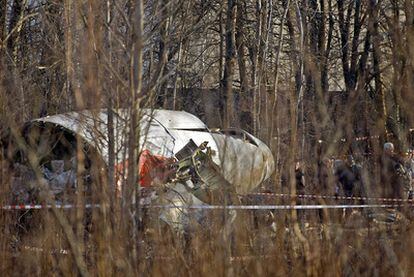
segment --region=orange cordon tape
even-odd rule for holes
[[[342,200],[364,200],[369,201],[390,202],[401,202],[414,203],[414,199],[408,199],[390,198],[386,198],[364,197],[355,197],[335,196],[319,195],[303,194],[295,195],[291,194],[273,193],[267,193],[261,192],[263,193],[251,193],[246,195],[249,196],[255,196],[276,197],[296,198],[311,199],[321,199]]]

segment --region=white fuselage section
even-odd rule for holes
[[[235,187],[237,192],[243,194],[252,191],[271,175],[274,169],[274,161],[270,149],[260,140],[245,132],[249,140],[217,132],[211,132],[203,122],[194,115],[181,111],[159,110],[143,110],[139,125],[140,135],[140,150],[149,149],[153,154],[171,157],[185,146],[191,138],[198,145],[206,141],[213,151],[213,161],[221,168],[223,176]],[[107,162],[109,149],[108,144],[108,117],[105,110],[91,111],[75,112],[50,116],[33,120],[33,123],[40,122],[58,125],[80,136],[98,150],[98,151]],[[115,148],[117,163],[127,159],[127,151],[125,151],[128,140],[128,122],[129,112],[125,109],[115,110],[114,124]]]

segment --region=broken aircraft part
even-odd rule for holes
[[[238,200],[237,195],[249,193],[256,188],[271,175],[274,169],[274,163],[271,151],[262,141],[243,130],[233,129],[210,131],[204,123],[195,116],[183,111],[153,110],[143,109],[139,123],[139,141],[140,159],[138,163],[140,171],[140,186],[148,186],[155,180],[165,188],[164,192],[149,202],[183,205],[200,204],[235,204]],[[86,111],[60,114],[32,120],[26,124],[23,131],[26,135],[26,140],[34,145],[39,158],[43,176],[56,200],[61,200],[60,195],[69,188],[75,188],[77,183],[76,151],[80,140],[86,157],[82,178],[91,180],[93,175],[91,163],[96,159],[109,166],[108,116],[106,110],[94,111]],[[115,171],[126,177],[126,173],[128,158],[127,154],[129,117],[130,112],[126,109],[114,110],[114,129]],[[187,228],[185,222],[191,222],[190,213],[184,209],[163,209],[158,217],[170,225],[181,230]],[[204,216],[201,210],[194,213],[196,221],[200,221]],[[22,195],[21,200],[27,198],[27,188]],[[20,174],[14,182],[21,183]],[[24,164],[24,158],[20,157],[20,163]],[[16,190],[21,190],[21,186],[16,186]],[[175,177],[170,176],[172,170]]]
[[[234,185],[237,193],[244,194],[254,189],[272,174],[274,167],[274,161],[270,149],[259,139],[242,130],[233,129],[213,132],[197,117],[184,111],[156,110],[143,109],[141,119],[139,123],[140,133],[140,139],[139,144],[140,150],[149,150],[152,154],[170,158],[176,154],[192,139],[197,146],[207,141],[213,154],[212,161],[218,165],[223,176],[227,181]],[[46,128],[51,125],[61,127],[62,132],[69,132],[76,136],[79,136],[92,146],[102,157],[105,162],[109,160],[108,133],[108,119],[106,110],[96,111],[74,112],[49,116],[31,121],[28,125],[42,124]],[[116,164],[127,159],[127,152],[125,148],[127,142],[129,111],[125,109],[115,110],[114,124]]]

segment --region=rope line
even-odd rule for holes
[[[370,200],[386,202],[391,202],[393,203],[371,204],[341,204],[337,205],[333,204],[325,205],[269,205],[265,204],[235,205],[183,205],[156,205],[146,204],[141,206],[142,208],[149,209],[188,209],[192,210],[196,209],[215,210],[223,210],[227,209],[240,210],[289,210],[330,209],[343,209],[378,208],[388,208],[406,206],[414,207],[414,203],[412,199],[377,198],[365,197],[349,197],[339,196],[317,195],[304,194],[294,195],[278,193],[251,193],[246,196],[281,197],[312,199],[354,200]],[[0,206],[0,210],[33,210],[50,209],[54,208],[59,209],[74,209],[83,208],[90,209],[104,207],[100,204],[87,204],[83,205],[65,204],[19,204],[15,205],[6,205]]]
[[[363,205],[226,205],[157,205],[143,205],[142,208],[149,209],[185,209],[194,210],[198,209],[211,210],[293,210],[329,209],[352,209],[375,208],[392,208],[406,206],[408,206],[403,204],[367,204]],[[58,209],[94,208],[101,208],[103,205],[95,204],[87,204],[83,206],[67,204],[63,205],[5,205],[0,208],[3,210],[31,210],[50,209],[54,207]],[[414,205],[407,205],[411,207]]]
[[[171,209],[175,208],[180,209],[190,209],[221,210],[301,210],[324,209],[349,209],[372,208],[393,208],[400,207],[406,205],[398,204],[372,204],[370,205],[229,205],[225,206],[221,205],[155,205],[147,206],[147,208],[166,209]]]
[[[315,199],[322,199],[343,200],[361,200],[389,202],[403,202],[414,203],[413,199],[388,198],[363,197],[350,197],[342,196],[322,195],[302,194],[296,195],[277,193],[271,193],[263,192],[261,193],[250,193],[246,195],[249,196],[256,196],[277,197],[287,197],[294,198]]]
[[[30,210],[35,209],[33,210],[46,209],[50,209],[54,208],[61,209],[85,208],[89,209],[94,208],[99,208],[102,206],[99,204],[87,204],[80,206],[82,205],[64,204],[57,204],[53,205],[47,204],[21,204],[17,205],[5,205],[0,208],[3,210]]]

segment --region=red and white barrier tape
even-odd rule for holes
[[[195,210],[199,209],[210,210],[293,210],[291,209],[298,210],[323,209],[349,209],[372,208],[389,208],[405,206],[404,204],[369,204],[365,205],[145,205],[141,208],[152,209],[184,209]],[[4,210],[20,210],[43,209],[51,209],[54,205],[6,205],[1,207]],[[61,209],[65,209],[80,208],[81,206],[66,204],[68,205],[55,205],[54,207]],[[94,204],[86,204],[83,208],[100,208],[102,205]],[[411,207],[412,205],[408,205]]]
[[[22,246],[22,250],[34,252],[42,253],[46,252],[50,254],[54,254],[69,255],[71,251],[67,249],[52,249],[48,250],[40,247],[26,246]],[[271,255],[247,255],[243,256],[231,256],[230,258],[230,262],[245,261],[249,260],[266,259],[274,258],[277,256]],[[152,257],[146,257],[146,259],[152,259],[157,260],[168,261],[174,260],[180,258],[176,256],[154,256]]]
[[[371,139],[377,139],[381,138],[377,135],[375,136],[371,136],[357,137],[356,136],[355,141],[359,141]]]
[[[58,254],[67,255],[71,252],[69,250],[63,249],[53,249],[48,251],[46,251],[50,254]],[[25,250],[35,252],[45,252],[45,249],[38,247],[27,246],[23,246],[22,250]]]
[[[381,137],[377,135],[372,135],[374,136],[366,136],[356,137],[352,140],[357,141],[359,141],[371,139],[378,139]],[[335,142],[345,142],[348,140],[345,138],[341,138],[338,140],[333,141]],[[320,139],[319,138],[318,143],[321,143],[326,142],[324,140]]]
[[[368,204],[366,205],[156,205],[146,206],[146,208],[167,209],[171,209],[175,208],[180,209],[186,209],[195,210],[199,209],[212,210],[301,210],[324,209],[349,209],[372,208],[392,208],[404,206],[403,204]]]
[[[49,209],[53,208],[62,209],[84,208],[90,209],[91,208],[98,208],[102,206],[99,204],[87,204],[80,206],[81,205],[65,204],[57,204],[53,205],[47,204],[22,204],[20,205],[5,205],[0,208],[3,210],[29,210],[33,209],[37,210],[42,209]]]
[[[247,255],[245,256],[234,256],[230,257],[230,262],[241,262],[254,260],[263,259],[268,259],[275,258],[278,256],[272,255]]]
[[[389,198],[385,198],[363,197],[356,197],[334,196],[320,195],[302,194],[296,195],[277,193],[251,193],[247,195],[250,196],[256,196],[277,197],[287,197],[294,198],[315,199],[322,199],[343,200],[365,200],[370,201],[391,202],[403,202],[414,203],[414,199],[407,199]]]
[[[386,202],[391,202],[393,203],[373,204],[349,205],[342,204],[338,205],[184,205],[180,206],[174,205],[142,205],[141,208],[152,209],[150,208],[161,209],[168,209],[177,208],[195,210],[193,209],[220,210],[230,209],[237,210],[289,210],[293,209],[297,210],[306,209],[345,209],[368,208],[386,208],[404,206],[413,206],[414,203],[412,199],[375,198],[363,197],[348,197],[338,196],[316,195],[309,195],[305,194],[299,195],[295,195],[276,193],[252,193],[247,196],[284,197],[310,199],[322,199],[345,200],[370,200]],[[97,208],[101,208],[102,204],[87,204],[83,205],[63,204],[57,204],[53,205],[49,204],[21,204],[19,205],[5,205],[0,207],[1,210],[36,210],[56,208],[59,209],[69,209],[84,208],[88,209]]]

